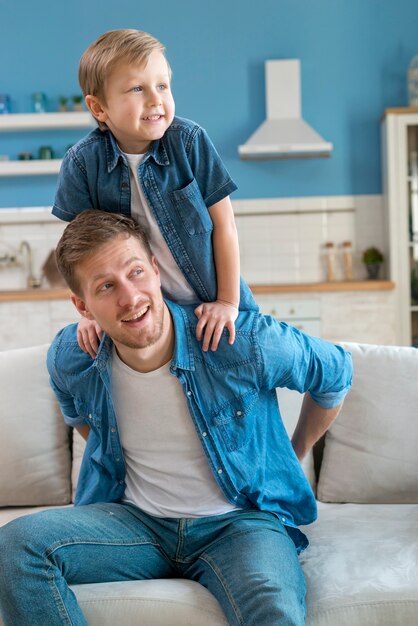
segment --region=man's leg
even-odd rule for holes
[[[154,534],[131,513],[129,507],[118,504],[96,504],[65,509],[53,509],[16,519],[0,529],[0,605],[5,626],[83,626],[87,624],[75,597],[67,585],[87,583],[168,577],[175,572],[157,544]]]
[[[218,525],[218,533],[215,539],[206,528],[207,537],[212,539],[191,566],[184,569],[184,575],[198,581],[212,592],[221,604],[231,626],[303,626],[305,622],[305,581],[294,544],[276,517],[268,513],[238,511],[230,515],[213,517],[213,523]]]

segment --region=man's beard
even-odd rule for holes
[[[116,333],[110,334],[112,340],[131,349],[143,349],[151,346],[158,342],[163,333],[164,327],[164,304],[162,301],[156,309],[154,307],[154,317],[155,323],[153,328],[142,335],[140,331],[137,339],[127,332],[126,335],[122,328],[120,333]]]

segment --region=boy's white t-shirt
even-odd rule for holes
[[[131,195],[131,212],[132,218],[140,224],[146,231],[148,235],[151,248],[157,260],[161,276],[161,280],[163,289],[168,298],[180,304],[189,304],[197,302],[199,300],[194,290],[189,284],[179,268],[171,252],[162,235],[157,222],[148,204],[140,184],[138,174],[138,168],[146,154],[131,154],[123,153],[129,163],[130,171]]]
[[[112,392],[119,434],[126,464],[126,488],[122,501],[133,504],[150,515],[161,517],[197,517],[223,514],[237,508],[227,500],[214,478],[187,406],[187,402],[180,383],[170,372],[170,362],[150,373],[139,373],[123,363],[113,347],[112,372]]]

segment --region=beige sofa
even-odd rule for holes
[[[313,457],[306,459],[305,470],[316,490],[319,512],[318,521],[304,529],[312,544],[300,557],[307,581],[308,626],[385,626],[418,624],[418,351],[414,349],[345,344],[352,351],[355,370],[354,384],[340,416],[326,436],[322,458],[316,457],[318,481],[313,476]],[[70,506],[82,449],[82,440],[75,438],[72,454],[72,435],[63,422],[49,385],[45,364],[47,346],[0,352],[0,507],[0,525],[20,515],[49,506]],[[183,580],[155,580],[73,586],[90,626],[225,626],[226,620],[216,600],[199,584]],[[279,398],[289,433],[294,426],[301,400],[297,393],[279,390]]]

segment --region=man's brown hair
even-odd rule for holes
[[[76,272],[77,266],[94,253],[103,245],[119,237],[127,238],[132,237],[139,241],[150,262],[153,256],[145,230],[132,219],[123,215],[92,209],[83,211],[67,225],[58,243],[56,250],[56,258],[58,269],[73,293],[82,297],[82,290]]]

